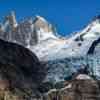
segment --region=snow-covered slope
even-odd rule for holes
[[[73,56],[82,56],[86,55],[93,42],[93,41],[97,40],[100,36],[100,19],[96,19],[92,21],[86,28],[79,32],[76,33],[78,34],[76,34],[70,38],[69,39],[67,45],[69,46],[65,49],[68,49],[66,51],[69,53],[66,55]]]
[[[69,57],[83,56],[87,55],[87,53],[93,42],[99,38],[100,36],[100,19],[98,18],[97,18],[91,22],[86,28],[79,32],[78,32],[70,37],[71,38],[65,39],[59,38],[54,36],[53,32],[52,35],[50,33],[46,33],[40,30],[39,32],[38,30],[38,34],[46,34],[44,35],[48,34],[47,40],[46,37],[44,41],[42,41],[35,46],[29,48],[32,48],[30,49],[37,53],[37,55],[40,59],[41,60],[51,60],[64,58]]]

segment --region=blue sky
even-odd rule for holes
[[[99,14],[100,14],[100,0],[0,0],[0,15],[2,19],[3,17],[3,16],[7,15],[10,11],[15,10],[17,15],[17,19],[20,20],[26,17],[28,17],[38,15],[45,17],[48,21],[52,23],[56,26],[59,33],[63,35],[65,35],[69,34],[73,32],[81,29],[90,22],[93,17]]]

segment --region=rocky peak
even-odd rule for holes
[[[54,27],[53,29],[53,25],[50,24],[47,20],[40,16],[36,16],[34,20],[34,27],[39,30],[41,29],[46,33],[50,32],[54,33],[55,29]]]
[[[38,16],[37,15],[34,21],[34,26],[36,30],[40,30],[41,29],[45,32],[49,32],[49,25],[47,21],[42,17]]]
[[[12,29],[13,28],[17,27],[17,24],[15,12],[12,11],[9,15],[5,17],[5,24],[11,25]]]

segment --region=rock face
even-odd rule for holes
[[[34,53],[33,53],[29,50],[25,48],[24,47],[17,44],[13,43],[6,42],[0,39],[0,90],[3,91],[8,90],[10,92],[14,91],[15,94],[17,91],[18,96],[21,92],[21,96],[25,95],[26,94],[31,97],[32,96],[36,95],[37,93],[38,95],[38,91],[37,88],[41,83],[43,80],[46,74],[45,66],[39,62],[38,58],[36,57]]]
[[[84,80],[86,79],[82,80],[78,80],[76,79],[74,80],[70,81],[72,82],[67,83],[68,85],[61,89],[57,90],[52,90],[48,92],[46,98],[47,96],[46,100],[99,100],[100,98],[100,91],[99,86],[97,82],[98,81],[88,79]]]
[[[36,16],[35,20],[34,21],[34,28],[37,30],[43,29],[45,33],[47,33],[52,32],[52,28],[51,25],[49,25],[47,21],[43,18],[39,16]]]

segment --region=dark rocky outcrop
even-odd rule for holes
[[[92,43],[92,44],[87,53],[89,55],[90,54],[94,54],[95,49],[96,47],[100,42],[100,38],[96,40]]]
[[[44,65],[40,63],[38,59],[35,55],[35,54],[31,52],[31,51],[25,48],[24,47],[17,44],[13,43],[6,42],[0,39],[0,86],[1,88],[3,85],[1,83],[4,83],[5,84],[4,89],[5,91],[5,88],[9,90],[9,91],[13,91],[18,92],[19,95],[21,90],[21,93],[25,94],[25,93],[29,96],[31,97],[32,95],[39,94],[38,90],[37,89],[39,85],[40,85],[44,78],[46,74],[46,69]]]

